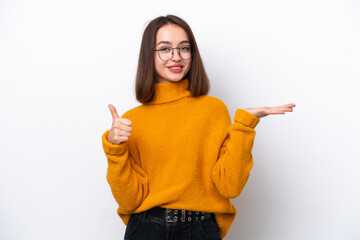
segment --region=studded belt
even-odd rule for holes
[[[202,221],[209,218],[213,215],[213,213],[197,211],[184,210],[178,209],[173,209],[157,207],[154,207],[148,210],[148,215],[158,217],[165,220],[167,222],[187,222],[198,221]]]

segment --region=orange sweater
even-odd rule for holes
[[[239,196],[247,181],[253,164],[252,150],[255,134],[255,127],[261,119],[242,109],[237,109],[233,125],[226,105],[219,98],[208,96],[192,97],[187,89],[188,80],[184,79],[179,82],[156,83],[155,92],[155,97],[150,104],[143,104],[127,111],[121,116],[132,121],[132,131],[127,141],[115,146],[107,141],[108,131],[103,134],[102,143],[108,162],[107,179],[114,197],[119,205],[118,212],[126,226],[132,213],[142,212],[156,206],[167,208],[214,212],[220,231],[221,239],[225,237],[236,215],[236,209],[231,203],[229,199]]]

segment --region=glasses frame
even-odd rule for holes
[[[184,60],[188,60],[192,58],[192,50],[193,50],[191,46],[190,47],[190,57],[186,59],[181,56],[180,51],[180,47],[173,47],[175,48],[168,47],[166,47],[171,49],[171,58],[167,60],[162,59],[160,56],[160,50],[162,49],[155,49],[152,51],[157,51],[158,53],[159,58],[163,61],[169,61],[173,58],[174,54],[174,49],[177,49],[178,51],[179,56]]]

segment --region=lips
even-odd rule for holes
[[[170,71],[173,73],[180,73],[182,71],[183,65],[177,64],[176,65],[172,65],[167,67],[169,70]]]
[[[177,64],[175,65],[168,66],[168,68],[173,69],[179,69],[183,68],[183,65]]]

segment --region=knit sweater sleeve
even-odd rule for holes
[[[229,113],[225,104],[221,104],[216,114],[217,118],[218,129],[222,129],[221,138],[222,143],[219,152],[217,161],[212,170],[212,179],[219,193],[224,197],[230,199],[235,198],[240,195],[249,177],[250,172],[253,165],[252,150],[255,134],[256,133],[254,129],[260,120],[258,117],[242,109],[237,109],[234,119],[234,123],[232,125]]]
[[[146,173],[135,161],[129,150],[128,141],[123,142],[118,145],[114,145],[108,142],[107,137],[109,133],[109,130],[102,135],[102,143],[105,154],[107,158],[108,165],[106,178],[110,186],[113,195],[123,213],[131,213],[141,204],[148,194],[148,176]]]

